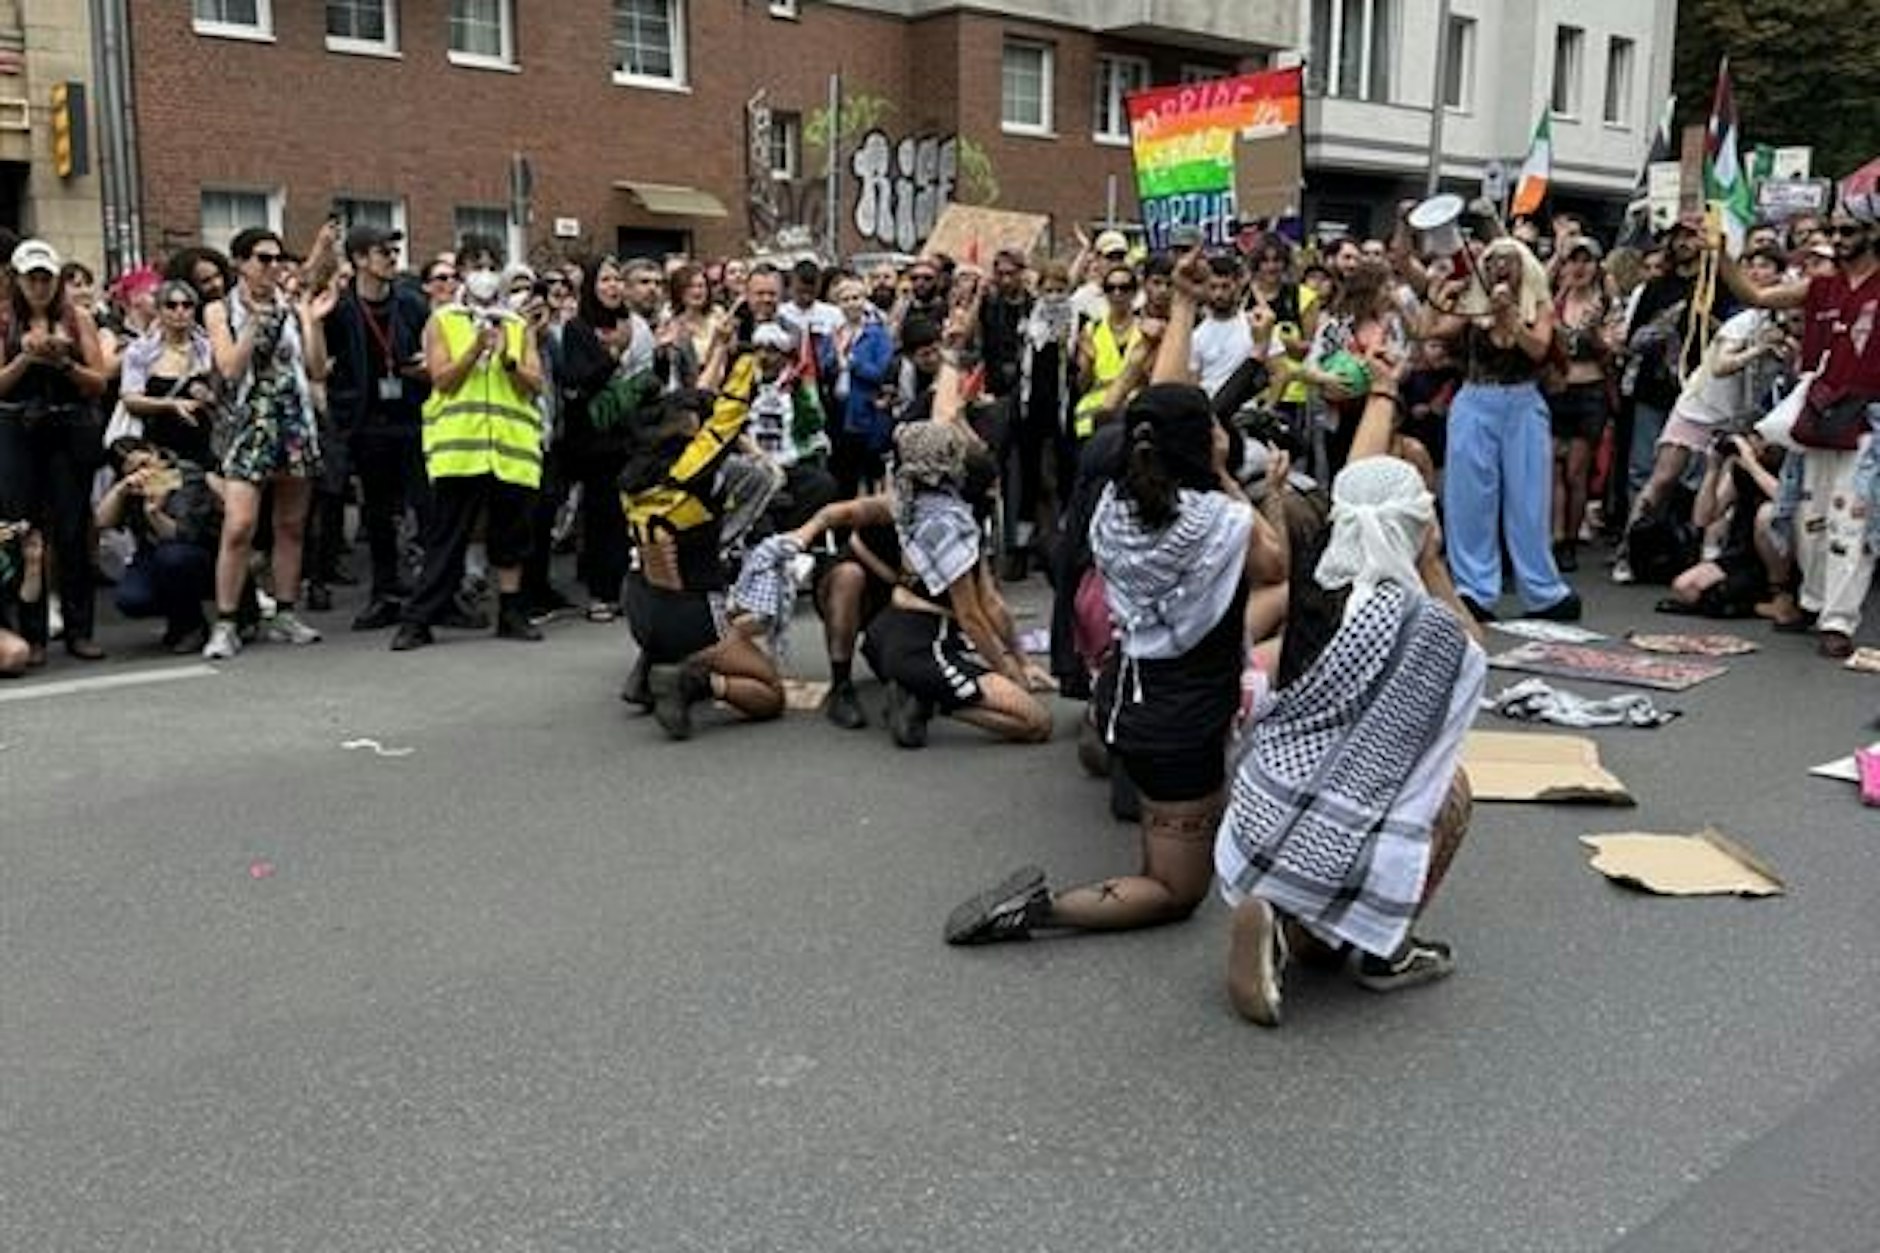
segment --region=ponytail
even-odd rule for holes
[[[1157,445],[1154,428],[1149,422],[1138,422],[1130,429],[1130,442],[1123,472],[1118,482],[1122,495],[1132,504],[1140,522],[1149,529],[1160,530],[1173,522],[1179,511],[1179,485],[1165,464]]]

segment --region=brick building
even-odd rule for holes
[[[842,252],[915,247],[939,199],[982,199],[996,181],[998,206],[1050,214],[1061,243],[1072,224],[1135,214],[1121,93],[1139,86],[1216,76],[1259,65],[1300,41],[1295,0],[1023,0],[998,6],[922,0],[137,0],[129,20],[143,248],[155,253],[263,220],[304,241],[330,212],[404,227],[414,256],[445,247],[467,228],[496,232],[536,253],[548,248],[737,253],[759,244],[823,238],[825,153],[815,145],[833,73],[860,125],[838,142]],[[904,173],[921,204],[910,233],[877,220],[872,236],[857,229],[858,152],[864,169]]]

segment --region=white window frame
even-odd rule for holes
[[[510,230],[511,224],[509,210],[506,206],[491,204],[453,204],[451,247],[455,248],[467,234],[476,233],[489,235],[503,242],[507,251],[510,243]],[[462,216],[466,211],[493,216],[502,220],[494,232],[482,229],[482,224],[478,224],[467,230]]]
[[[1549,99],[1550,112],[1553,117],[1568,120],[1577,120],[1582,116],[1584,105],[1583,86],[1586,40],[1586,28],[1567,24],[1558,24],[1555,29],[1553,68]],[[1563,47],[1568,51],[1568,70],[1565,83],[1568,92],[1562,101],[1561,54]]]
[[[1127,91],[1121,90],[1121,79],[1114,72],[1118,70],[1130,70],[1135,72],[1135,91],[1143,90],[1151,84],[1152,73],[1149,61],[1139,56],[1106,53],[1097,55],[1093,105],[1096,115],[1093,119],[1092,136],[1094,142],[1113,145],[1127,145],[1131,138],[1126,102]],[[1105,117],[1112,108],[1114,117]]]
[[[327,50],[336,53],[396,58],[401,56],[398,38],[398,0],[379,0],[383,7],[385,31],[385,37],[381,40],[362,39],[346,36],[336,36],[328,31],[325,41]]]
[[[770,176],[777,181],[792,181],[802,176],[802,118],[800,113],[774,110],[771,114],[771,144],[768,160]],[[778,140],[781,136],[784,140],[786,166],[779,166],[776,160]]]
[[[195,33],[201,36],[273,43],[275,38],[272,9],[272,0],[256,0],[256,21],[252,24],[195,18],[195,0],[191,1],[192,26]]]
[[[1184,85],[1221,80],[1230,76],[1230,71],[1216,66],[1201,65],[1192,63],[1182,63],[1179,73],[1179,82]]]
[[[1055,50],[1052,44],[1030,39],[1008,37],[1003,40],[1001,48],[1001,80],[1000,125],[1003,133],[1029,137],[1054,138],[1054,58]],[[1040,119],[1038,123],[1011,121],[1006,115],[1006,101],[1004,87],[1004,59],[1007,52],[1016,49],[1034,51],[1040,55]]]
[[[226,252],[228,244],[234,233],[248,226],[264,226],[278,235],[284,230],[285,194],[283,188],[246,185],[204,184],[198,188],[198,233],[204,244]],[[238,197],[260,197],[264,203],[264,220],[242,223],[228,236],[220,239],[212,238],[202,229],[204,222],[204,198],[211,195]]]
[[[687,0],[665,0],[668,11],[668,23],[672,36],[670,49],[673,72],[671,77],[637,74],[621,68],[618,42],[613,43],[614,63],[612,81],[617,85],[656,90],[690,92],[687,31]],[[610,17],[614,16],[614,4],[609,4]]]
[[[386,205],[390,207],[390,224],[387,229],[407,235],[407,218],[405,200],[401,197],[347,194],[341,194],[334,197],[336,209],[339,203]],[[358,220],[342,214],[342,231],[350,229]]]
[[[1329,27],[1325,35],[1326,62],[1312,78],[1322,78],[1322,94],[1328,97],[1374,103],[1390,103],[1396,98],[1398,81],[1396,60],[1401,57],[1401,26],[1403,19],[1403,4],[1398,0],[1327,0]],[[1361,5],[1360,40],[1357,92],[1350,95],[1342,91],[1340,80],[1346,9],[1348,5]],[[1373,94],[1375,34],[1380,11],[1392,27],[1388,40],[1391,63],[1383,67],[1384,91],[1381,96]],[[1305,17],[1308,28],[1307,48],[1311,48],[1314,34],[1309,2]]]
[[[448,5],[445,14],[447,49],[447,59],[451,64],[471,68],[498,70],[508,72],[519,72],[516,53],[514,0],[499,0],[498,7],[501,48],[501,55],[494,57],[484,54],[461,51],[449,46],[451,15]]]
[[[1604,124],[1611,129],[1628,130],[1632,128],[1634,84],[1638,52],[1638,41],[1627,36],[1611,35],[1607,42],[1606,78],[1602,114]],[[1616,54],[1624,49],[1623,68]],[[1620,79],[1616,97],[1614,91],[1614,77]],[[1617,117],[1612,113],[1615,102],[1617,106]]]
[[[1473,112],[1476,89],[1476,55],[1480,28],[1477,18],[1452,13],[1450,17],[1452,37],[1449,41],[1448,55],[1458,69],[1458,100],[1452,104],[1447,100],[1448,78],[1448,64],[1443,65],[1438,87],[1442,102],[1448,112],[1467,115]],[[1464,36],[1459,41],[1454,35]]]

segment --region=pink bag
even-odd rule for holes
[[[1107,605],[1103,579],[1093,565],[1084,574],[1074,595],[1073,646],[1088,674],[1094,676],[1101,672],[1114,645],[1114,628]]]

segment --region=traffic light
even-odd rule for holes
[[[85,85],[74,80],[54,83],[51,92],[51,144],[54,169],[60,178],[80,177],[89,174],[89,143]]]

